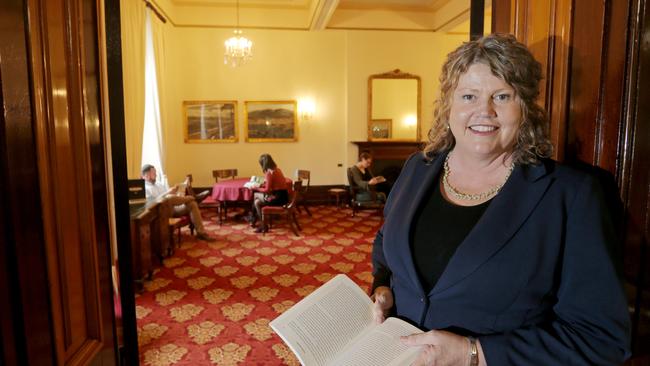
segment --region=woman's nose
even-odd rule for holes
[[[479,110],[481,114],[482,115],[488,117],[492,117],[496,115],[492,98],[481,98],[479,104]]]

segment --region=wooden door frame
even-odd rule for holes
[[[9,286],[1,288],[0,309],[3,315],[2,337],[3,360],[10,364],[50,364],[55,358],[53,333],[46,331],[51,329],[51,317],[48,311],[42,311],[50,308],[49,289],[45,268],[46,263],[40,192],[31,100],[31,80],[26,36],[27,28],[22,0],[9,0],[0,3],[0,14],[3,14],[4,33],[0,33],[0,55],[4,56],[0,68],[3,113],[0,113],[0,201],[2,201],[0,219],[0,265],[2,273],[0,277]],[[46,330],[28,338],[26,333],[28,329]],[[30,227],[30,231],[15,228]]]
[[[52,312],[51,286],[47,271],[48,256],[45,247],[46,235],[44,228],[42,187],[43,179],[39,172],[36,105],[42,96],[34,97],[34,58],[39,58],[39,54],[31,54],[35,35],[29,27],[42,25],[42,18],[26,14],[46,1],[9,0],[0,2],[0,20],[4,23],[0,33],[0,104],[3,108],[0,114],[0,202],[0,275],[0,364],[14,365],[33,364],[55,364],[61,362],[55,346],[58,342]],[[96,33],[105,32],[108,41],[105,45],[95,38],[92,52],[106,53],[108,62],[112,64],[102,82],[108,82],[108,100],[113,123],[102,117],[103,123],[109,123],[113,145],[113,149],[105,150],[102,141],[104,131],[96,129],[95,124],[86,125],[87,139],[94,141],[90,153],[93,164],[92,182],[95,219],[104,223],[96,232],[97,248],[102,257],[98,263],[102,284],[110,283],[110,261],[104,259],[109,258],[106,204],[105,151],[110,151],[113,158],[113,173],[115,177],[115,195],[118,241],[122,257],[120,261],[122,290],[123,324],[125,345],[120,364],[138,365],[137,333],[135,317],[135,304],[130,271],[130,253],[129,216],[126,181],[126,163],[122,91],[119,0],[98,0],[93,4],[91,0],[82,4],[96,7],[97,13],[104,9],[107,19],[103,24],[99,15],[94,26],[104,26],[104,30],[95,28]],[[89,362],[107,362],[117,355],[115,329],[104,327],[102,334],[106,352]],[[114,322],[114,313],[110,310],[102,312],[102,319]],[[112,293],[102,286],[103,302],[112,298]],[[91,32],[86,35],[91,38],[98,35]],[[76,2],[73,6],[81,7],[82,2]],[[73,9],[78,13],[82,8]],[[94,72],[100,72],[95,66]]]
[[[137,365],[139,361],[139,350],[138,346],[134,277],[133,273],[130,228],[130,217],[128,193],[127,155],[125,127],[122,60],[120,1],[116,0],[106,0],[104,9],[105,17],[107,81],[110,121],[111,149],[115,219],[115,226],[118,250],[119,282],[122,316],[123,338],[123,347],[120,351],[121,360],[126,365]]]

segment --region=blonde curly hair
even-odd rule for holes
[[[449,54],[443,66],[440,78],[440,95],[434,105],[434,123],[428,134],[429,141],[422,152],[427,157],[452,149],[455,145],[455,139],[448,126],[453,93],[456,88],[460,76],[466,72],[470,66],[476,63],[483,63],[490,67],[493,74],[503,80],[514,89],[521,106],[522,118],[512,156],[514,162],[518,164],[538,164],[541,158],[551,157],[553,147],[548,137],[546,112],[535,102],[539,94],[539,84],[542,78],[541,66],[526,47],[517,41],[514,36],[506,34],[492,34],[476,40],[465,43]]]

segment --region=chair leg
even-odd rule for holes
[[[299,224],[295,213],[293,213],[293,220],[295,224],[299,231],[303,231],[302,230]]]
[[[261,224],[263,229],[262,232],[263,236],[265,235],[267,230],[263,230],[266,228],[270,228],[270,227],[267,223],[268,217],[262,213]]]
[[[303,203],[304,208],[308,215],[309,216],[311,217],[312,215],[309,210],[307,205]]]
[[[290,225],[293,232],[295,236],[300,236],[296,227],[295,221],[289,219],[289,225]]]

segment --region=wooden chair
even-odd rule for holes
[[[361,190],[354,182],[352,171],[353,167],[347,168],[347,174],[349,186],[348,185],[350,200],[350,206],[352,209],[352,216],[355,216],[356,212],[363,209],[370,209],[377,210],[380,215],[383,215],[384,202],[378,199],[377,194],[374,190],[370,189],[369,192],[371,196],[371,200],[365,201],[356,201],[357,194],[361,192]]]
[[[181,239],[181,228],[189,225],[191,235],[194,235],[194,226],[188,214],[177,218],[171,217],[170,216],[168,224],[170,239],[171,244],[169,248],[169,255],[172,255],[175,247],[180,247]],[[174,240],[174,232],[177,231],[177,235],[178,239],[176,243]]]
[[[300,206],[302,206],[305,210],[309,216],[312,216],[307,205],[306,198],[310,185],[310,171],[306,170],[297,170],[297,179],[303,182],[302,185],[302,189],[300,193],[300,198],[298,202],[296,208],[300,214]],[[306,186],[305,182],[306,180]]]
[[[218,170],[213,170],[212,174],[215,179],[215,183],[218,183],[220,178],[221,180],[229,178],[233,180],[237,177],[238,173],[237,169],[220,169]],[[218,215],[219,221],[220,226],[227,217],[228,206],[226,202],[220,202],[219,217]]]
[[[289,203],[283,206],[264,206],[262,209],[262,223],[270,229],[271,222],[272,218],[277,216],[286,218],[293,232],[296,236],[300,236],[298,231],[301,231],[296,215],[296,202],[298,201],[302,187],[302,180],[296,180],[293,184],[293,191],[291,194],[291,198]]]
[[[216,211],[219,222],[221,223],[222,219],[222,208],[220,202],[216,200],[211,196],[207,190],[197,194],[193,188],[193,178],[191,173],[186,176],[186,195],[190,195],[194,197],[198,205],[199,209],[213,209]]]
[[[170,240],[169,255],[172,255],[175,247],[180,247],[181,239],[181,228],[185,226],[189,226],[190,232],[192,236],[194,233],[194,226],[188,213],[180,217],[169,217],[168,224]],[[191,186],[192,176],[190,174],[186,176],[186,180],[185,195],[193,195],[193,190]],[[174,234],[175,230],[177,233],[178,240],[175,243],[174,238]],[[170,212],[172,211],[172,207],[169,207]]]
[[[213,170],[212,174],[215,179],[215,182],[218,182],[220,178],[221,179],[225,179],[230,178],[234,180],[238,174],[238,173],[237,169],[221,169],[219,170]]]

